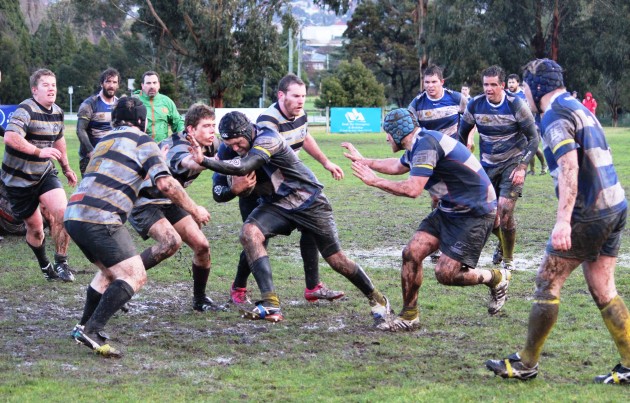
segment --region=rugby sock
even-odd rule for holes
[[[267,307],[271,306],[276,307],[280,307],[280,303],[278,295],[274,292],[266,292],[261,294],[262,298],[265,303],[262,305]]]
[[[419,317],[419,309],[417,306],[413,307],[409,307],[405,306],[401,312],[399,316],[403,319],[406,320],[412,320],[418,317]]]
[[[193,294],[194,298],[203,298],[205,295],[206,287],[210,271],[210,267],[206,268],[202,267],[193,263],[192,266],[193,288]]]
[[[134,294],[134,290],[128,283],[121,279],[118,279],[111,283],[103,294],[99,303],[92,315],[85,325],[85,332],[90,333],[97,332],[102,330],[106,324],[117,311],[131,299]]]
[[[255,261],[251,264],[250,269],[256,281],[260,291],[262,295],[275,291],[274,290],[271,267],[268,256],[262,256]]]
[[[300,249],[304,267],[306,288],[311,289],[315,288],[319,283],[319,252],[312,234],[307,232],[303,232],[300,239]]]
[[[59,264],[60,263],[67,263],[68,256],[56,253],[54,255],[54,259],[55,263]]]
[[[497,226],[499,227],[493,228],[492,233],[496,236],[499,241],[499,247],[501,248],[501,252],[502,252],[502,248],[501,231],[500,226]]]
[[[513,257],[514,252],[516,237],[516,229],[508,230],[501,228],[501,243],[503,255],[504,262],[513,262]]]
[[[145,271],[147,271],[152,268],[156,266],[159,262],[156,258],[154,254],[152,252],[152,248],[150,247],[141,252],[140,256],[145,269]]]
[[[628,309],[621,298],[617,295],[606,305],[600,308],[601,315],[616,345],[621,357],[620,363],[626,367],[630,367],[630,313]]]
[[[370,295],[375,289],[370,279],[361,267],[357,264],[355,264],[354,272],[347,277],[350,282],[354,285],[365,295],[370,299]],[[377,301],[380,303],[382,301]]]
[[[537,364],[544,344],[554,325],[557,319],[559,310],[559,298],[553,298],[553,295],[548,297],[535,300],[530,311],[528,327],[528,333],[525,348],[519,352],[523,363],[528,367],[532,368]]]
[[[386,305],[387,303],[386,299],[385,298],[381,292],[375,289],[370,293],[366,295],[370,302],[370,306],[374,306],[374,303],[377,303],[381,305]]]
[[[50,262],[46,255],[45,244],[45,237],[42,242],[41,246],[37,247],[34,246],[27,242],[26,242],[29,247],[31,248],[35,255],[41,268],[45,268]]]
[[[232,288],[246,288],[248,278],[251,273],[249,265],[247,262],[246,255],[243,250],[240,255],[239,261],[238,263],[236,275],[233,284]]]
[[[498,269],[490,269],[490,270],[492,274],[492,278],[490,282],[490,283],[485,284],[489,287],[492,288],[499,284],[501,281],[503,276],[502,275],[501,271]]]
[[[78,325],[84,325],[90,318],[94,312],[100,301],[103,295],[97,291],[90,286],[88,286],[86,294],[86,299],[84,308],[83,315]]]

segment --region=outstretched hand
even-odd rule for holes
[[[190,135],[187,135],[187,139],[191,144],[192,145],[188,147],[188,151],[190,152],[192,158],[197,164],[201,165],[205,156],[204,157],[203,149],[194,137]]]
[[[352,164],[353,175],[362,180],[366,185],[373,186],[378,179],[378,176],[374,172],[374,171],[360,161],[354,161]]]
[[[357,161],[364,159],[364,158],[361,154],[352,143],[348,142],[341,142],[341,147],[345,148],[349,151],[348,152],[344,152],[344,156],[354,162]]]

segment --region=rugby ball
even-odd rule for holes
[[[236,196],[242,197],[246,197],[250,196],[253,192],[255,188],[255,186],[253,186],[245,190]],[[233,176],[232,175],[228,175],[226,176],[228,185],[231,189],[233,178]]]

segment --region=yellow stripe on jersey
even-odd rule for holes
[[[264,152],[265,153],[270,157],[271,155],[269,151],[259,146],[254,146],[254,149],[257,149]]]
[[[574,143],[576,142],[572,139],[567,139],[560,142],[553,148],[552,152],[554,153],[561,147],[567,144]]]

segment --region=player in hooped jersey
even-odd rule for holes
[[[366,184],[398,196],[416,198],[426,189],[439,200],[438,206],[423,220],[403,251],[403,259],[401,275],[403,299],[403,307],[398,317],[380,324],[379,329],[393,331],[415,329],[420,326],[418,300],[418,293],[422,283],[423,274],[422,263],[427,256],[439,248],[442,252],[435,268],[436,279],[444,285],[465,286],[484,284],[490,288],[491,300],[488,309],[489,314],[496,314],[505,303],[511,273],[505,269],[484,270],[476,268],[480,254],[491,232],[496,214],[496,195],[489,179],[479,162],[462,143],[439,132],[420,128],[413,112],[400,107],[388,113],[384,120],[383,127],[393,152],[404,150],[402,158],[372,159],[366,158],[350,143],[341,143],[349,151],[343,154],[351,160],[354,174]],[[401,182],[378,177],[373,171],[390,175],[401,175],[409,173],[409,177]]]
[[[561,288],[572,271],[581,265],[588,288],[620,355],[620,361],[609,373],[595,377],[595,382],[610,384],[630,384],[630,313],[616,289],[614,273],[623,230],[626,222],[627,204],[623,188],[619,182],[602,126],[592,113],[566,91],[563,80],[562,68],[554,61],[547,59],[536,59],[526,65],[524,74],[525,92],[534,111],[543,112],[542,125],[545,156],[555,182],[558,199],[558,209],[555,223],[536,277],[536,287],[530,312],[528,330],[524,349],[501,360],[487,360],[486,367],[503,378],[530,379],[536,377],[543,346],[558,317]]]

